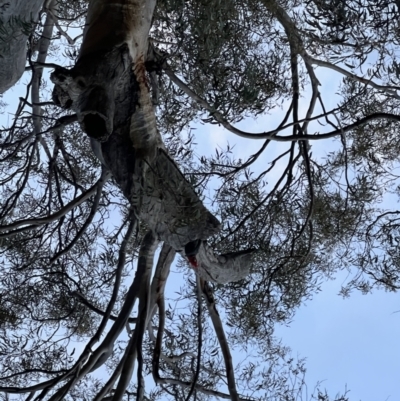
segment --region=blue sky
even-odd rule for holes
[[[321,387],[327,389],[330,394],[342,393],[347,385],[351,401],[400,401],[400,349],[399,344],[400,330],[400,310],[400,298],[399,294],[380,291],[367,295],[355,292],[348,298],[344,299],[337,294],[346,277],[345,273],[341,273],[336,280],[327,282],[321,286],[321,292],[298,310],[292,323],[287,327],[277,327],[276,334],[282,337],[284,343],[291,347],[294,355],[307,358],[307,382],[310,387],[318,381],[323,381]]]

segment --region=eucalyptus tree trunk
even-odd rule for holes
[[[71,108],[76,112],[82,128],[92,139],[101,143],[102,158],[137,214],[157,235],[159,239],[165,241],[177,250],[181,250],[188,242],[200,239],[204,240],[219,231],[219,221],[205,208],[197,195],[165,150],[161,136],[157,129],[155,113],[153,108],[145,65],[148,51],[148,36],[156,0],[90,0],[83,41],[78,60],[74,68],[70,70],[59,68],[52,75],[52,79],[55,84],[54,98],[62,107]]]
[[[37,20],[38,13],[43,3],[43,0],[0,0],[0,94],[5,92],[15,84],[22,75],[24,71],[26,61],[27,41],[28,36]]]
[[[186,244],[205,240],[219,231],[221,223],[206,208],[166,151],[160,134],[157,128],[146,68],[148,56],[148,36],[156,0],[90,0],[83,40],[76,66],[70,70],[58,67],[50,77],[55,85],[53,95],[54,101],[62,107],[71,108],[75,111],[82,128],[91,139],[93,150],[101,151],[100,160],[111,172],[116,182],[130,203],[134,212],[156,235],[159,240],[164,241],[177,251],[183,251]],[[202,247],[208,269],[219,262],[208,248]],[[233,256],[229,262],[224,257],[222,269],[232,267],[240,271],[240,261],[233,263]],[[224,277],[224,282],[229,275],[210,274],[206,277]],[[203,266],[200,259],[199,272]],[[234,275],[235,279],[242,278]]]

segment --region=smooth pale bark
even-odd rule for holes
[[[205,207],[174,161],[168,155],[157,127],[155,113],[152,104],[145,62],[148,56],[148,36],[156,0],[90,0],[83,41],[78,60],[74,68],[70,70],[58,67],[50,77],[55,84],[53,95],[54,101],[64,108],[72,108],[75,112],[83,130],[94,141],[101,143],[102,161],[110,171],[140,220],[153,230],[159,240],[164,241],[179,253],[191,241],[204,240],[219,232],[220,222]],[[211,280],[225,282],[242,278],[245,274],[237,274],[242,266],[246,275],[249,270],[249,259],[241,257],[222,258],[216,257],[210,248],[203,246],[198,257],[200,266],[206,266],[208,271],[204,276]],[[233,269],[234,274],[230,274],[229,269]],[[97,154],[100,146],[96,146]]]
[[[5,92],[15,84],[23,74],[26,62],[27,42],[26,28],[31,24],[36,22],[39,11],[43,4],[43,0],[0,0],[0,25],[1,29],[0,36],[0,94]]]

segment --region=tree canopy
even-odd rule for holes
[[[386,0],[158,0],[86,0],[0,1],[0,92],[6,92],[22,75],[25,94],[0,132],[0,396],[5,400],[88,400],[173,399],[290,400],[304,399],[304,362],[292,360],[274,333],[274,324],[290,321],[298,307],[318,291],[320,283],[348,269],[352,277],[340,292],[347,297],[354,289],[367,293],[377,289],[396,292],[400,286],[400,211],[392,208],[400,194],[398,170],[400,153],[399,114],[400,66],[397,59],[400,48],[399,2]],[[250,156],[228,144],[202,155],[200,126],[225,128],[231,142],[237,137],[260,146]],[[248,119],[277,122],[273,129],[252,133]],[[232,351],[247,350],[253,358],[240,364],[232,363]],[[312,397],[329,401],[329,396],[318,388]],[[327,78],[328,74],[340,84],[335,88]],[[7,110],[8,91],[0,104]]]

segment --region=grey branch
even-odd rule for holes
[[[128,318],[134,304],[134,300],[139,296],[140,300],[139,308],[145,313],[141,314],[134,333],[131,338],[123,356],[111,377],[96,396],[94,401],[101,401],[105,395],[109,393],[117,379],[121,377],[118,383],[118,386],[114,396],[114,400],[121,399],[132,375],[135,360],[137,356],[139,342],[140,342],[148,320],[148,312],[149,296],[148,285],[153,264],[154,255],[158,242],[155,238],[153,233],[149,231],[144,238],[141,245],[138,261],[138,267],[134,282],[128,292],[126,300],[120,314],[120,320],[114,324],[112,328],[102,343],[107,345],[109,340],[113,344],[121,332]],[[129,297],[129,305],[127,303]]]
[[[235,381],[234,370],[229,346],[224,330],[223,325],[218,312],[216,308],[215,300],[213,295],[212,290],[208,283],[202,281],[202,290],[212,322],[216,334],[218,339],[223,356],[225,364],[229,392],[231,396],[231,401],[239,401],[239,397],[237,391]]]
[[[0,226],[0,232],[9,232],[4,235],[0,235],[0,237],[12,235],[13,231],[21,227],[25,230],[30,230],[41,225],[48,224],[59,219],[84,202],[97,192],[98,187],[104,185],[104,181],[106,177],[102,176],[94,185],[85,192],[73,200],[55,213],[49,216],[47,216],[17,221],[8,225]]]

